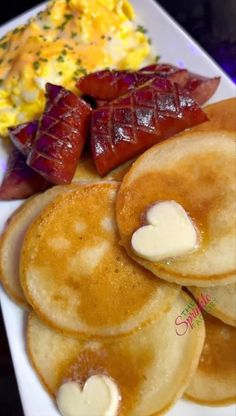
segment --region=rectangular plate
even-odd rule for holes
[[[221,75],[221,82],[216,94],[212,97],[211,102],[214,102],[231,97],[235,96],[235,87],[233,83],[221,69],[196,43],[189,35],[185,33],[173,19],[158,5],[152,0],[132,0],[137,16],[138,21],[147,29],[152,40],[153,48],[156,54],[161,55],[161,61],[170,63],[185,67],[194,72],[209,76]],[[9,343],[19,389],[25,416],[58,416],[59,414],[54,405],[51,399],[40,383],[27,358],[25,340],[25,324],[26,314],[12,302],[8,298],[0,287],[0,300]],[[235,406],[219,407],[211,407],[199,406],[190,402],[180,400],[170,412],[168,412],[168,416],[235,416]],[[44,7],[41,5],[11,21],[0,28],[0,37],[4,35],[6,32],[23,23],[30,17]],[[14,202],[0,202],[0,233],[6,220],[13,211],[20,205],[19,201]],[[3,175],[6,159],[6,154],[0,141],[0,183]]]

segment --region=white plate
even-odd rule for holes
[[[134,6],[140,23],[148,29],[156,54],[161,55],[162,62],[169,62],[181,66],[185,66],[192,71],[208,76],[212,76],[221,75],[221,82],[217,92],[210,101],[212,102],[231,97],[235,95],[235,86],[227,76],[195,42],[167,15],[165,11],[152,0],[131,0]],[[59,414],[49,396],[42,387],[28,360],[25,349],[25,313],[9,300],[9,299],[0,287],[0,297],[3,315],[21,398],[25,416],[58,416]],[[235,406],[221,407],[217,408],[200,406],[181,400],[177,404],[168,414],[168,416],[235,416]],[[42,5],[35,8],[6,24],[0,28],[0,37],[4,35],[7,31],[23,23],[43,7]],[[0,232],[8,216],[9,216],[21,202],[2,202],[0,205]],[[6,154],[0,141],[0,183],[4,171],[6,159]]]

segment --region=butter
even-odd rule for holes
[[[133,251],[140,257],[153,261],[159,261],[185,254],[197,247],[198,243],[198,234],[196,228],[184,208],[179,204],[174,201],[161,201],[152,206],[146,213],[146,219],[147,225],[142,226],[133,234],[131,242]]]
[[[102,375],[94,375],[89,378],[84,385],[82,389],[79,383],[73,381],[67,382],[61,385],[58,391],[56,399],[58,408],[62,416],[117,416],[119,407],[120,397],[119,390],[115,382],[109,377]]]

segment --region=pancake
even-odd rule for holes
[[[168,410],[182,395],[197,367],[205,336],[205,330],[203,322],[195,328],[187,331],[184,336],[177,336],[174,323],[191,299],[181,291],[172,308],[161,320],[152,323],[134,334],[114,340],[82,341],[67,337],[55,332],[45,325],[32,313],[29,318],[27,332],[28,350],[31,361],[38,375],[50,394],[55,396],[58,389],[63,382],[73,380],[84,383],[89,376],[96,374],[105,374],[116,382],[122,397],[119,416],[157,416]]]
[[[236,189],[235,133],[226,131],[217,131],[213,132],[194,132],[182,137],[173,138],[153,147],[143,154],[133,165],[123,181],[118,194],[116,206],[116,216],[122,244],[131,257],[159,277],[168,281],[180,284],[206,287],[234,283],[236,274],[236,241],[235,237],[236,225],[235,193]],[[143,214],[154,202],[173,200],[183,206],[197,227],[199,234],[199,246],[187,254],[164,261],[152,262],[135,255],[131,245],[131,239],[134,232],[143,225]]]
[[[221,129],[225,129],[229,131],[236,131],[236,98],[230,98],[204,107],[204,111],[207,115],[209,119],[207,122],[200,124],[192,129],[191,131],[207,131]]]
[[[20,284],[19,277],[19,263],[21,248],[26,230],[43,208],[49,204],[56,196],[68,190],[74,189],[75,185],[71,185],[69,186],[56,186],[39,195],[33,197],[26,201],[13,215],[10,219],[2,236],[0,248],[0,275],[1,281],[5,290],[12,300],[22,306],[26,307],[27,303]]]
[[[85,152],[80,159],[74,176],[73,181],[81,181],[85,180],[94,181],[104,181],[110,180],[121,181],[126,173],[127,173],[133,161],[134,160],[129,160],[129,161],[121,165],[107,174],[105,177],[101,178],[96,169],[91,156],[88,152]]]
[[[205,318],[206,332],[206,338],[202,354],[200,360],[198,368],[189,386],[186,391],[186,397],[191,400],[201,404],[212,405],[217,406],[230,404],[236,402],[236,329],[223,323],[210,315],[206,314]]]
[[[194,296],[197,301],[203,297],[201,296],[208,297],[210,304],[207,312],[216,317],[225,323],[229,325],[236,326],[236,283],[228,285],[212,287],[208,288],[204,288],[190,287],[188,288]]]
[[[115,212],[114,205],[118,187],[118,183],[106,182],[101,182],[96,184],[80,185],[76,190],[60,196],[46,208],[31,226],[27,232],[22,251],[20,270],[22,286],[27,300],[38,315],[51,326],[64,332],[76,336],[84,335],[89,336],[114,336],[131,332],[153,319],[163,314],[172,304],[180,289],[178,286],[156,279],[153,274],[138,265],[127,256],[124,250],[118,243],[118,234],[115,222]]]

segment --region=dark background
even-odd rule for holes
[[[229,75],[236,83],[236,0],[159,0],[159,2],[209,53]],[[3,416],[23,416],[14,374],[7,343],[2,318],[0,313],[0,414]],[[3,0],[1,1],[0,24],[1,24],[34,6],[42,2],[35,0],[25,0],[21,1],[8,0],[3,4]]]

